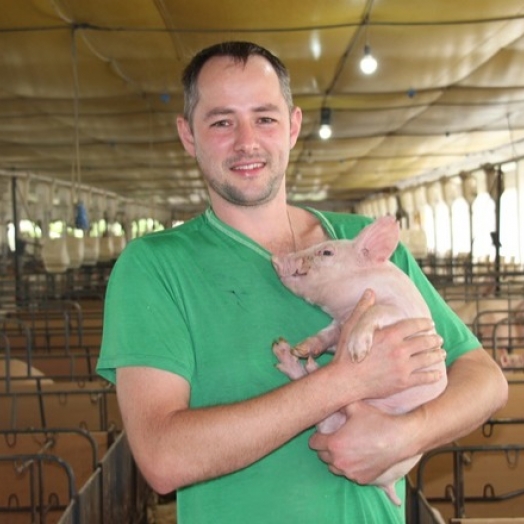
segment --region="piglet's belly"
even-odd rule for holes
[[[442,378],[437,382],[430,384],[412,387],[383,399],[367,399],[366,401],[370,404],[387,413],[394,414],[399,414],[408,412],[425,403],[439,396],[446,389],[447,381],[445,362],[427,369],[436,369],[442,372]]]

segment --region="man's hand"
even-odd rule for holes
[[[406,457],[402,454],[411,446],[406,445],[405,438],[409,438],[409,433],[402,429],[401,425],[405,417],[410,415],[388,415],[369,405],[364,402],[357,402],[349,406],[345,410],[348,420],[337,432],[328,435],[317,432],[310,438],[310,448],[317,451],[319,458],[327,464],[330,471],[337,475],[342,475],[360,484],[367,484],[373,481],[390,467]]]
[[[374,331],[371,351],[361,362],[354,362],[347,349],[347,341],[352,331],[367,311],[374,306],[375,298],[372,290],[367,290],[342,328],[334,358],[329,365],[336,367],[349,367],[348,378],[354,387],[355,399],[384,398],[411,387],[434,383],[441,379],[442,373],[435,370],[427,370],[430,366],[440,363],[445,359],[445,351],[441,349],[442,339],[435,333],[432,320],[427,318],[407,319]]]

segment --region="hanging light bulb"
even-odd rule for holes
[[[332,135],[331,120],[331,109],[324,106],[321,110],[321,118],[320,127],[318,132],[321,139],[325,140],[329,139]]]
[[[378,66],[378,63],[371,53],[371,48],[367,43],[364,47],[364,55],[360,62],[360,68],[363,73],[367,75],[373,74],[376,70]]]

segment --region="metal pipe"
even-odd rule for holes
[[[17,192],[17,178],[12,176],[11,183],[12,209],[12,215],[14,230],[14,265],[15,287],[15,302],[17,306],[21,306],[21,300],[22,296],[21,289],[21,258],[20,247],[18,211],[16,194]]]

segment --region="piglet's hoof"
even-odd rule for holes
[[[284,351],[291,351],[291,347],[287,340],[282,337],[279,338],[273,342],[272,347],[274,353]]]
[[[364,332],[362,333],[356,333],[356,336],[352,337],[347,346],[350,355],[353,362],[360,362],[364,360],[370,352],[373,340],[373,332]]]
[[[292,353],[296,356],[300,358],[305,358],[309,357],[311,353],[310,349],[307,345],[299,344],[292,348]]]
[[[279,338],[273,342],[272,349],[273,352],[279,361],[279,362],[283,362],[288,361],[295,358],[292,354],[291,345],[283,338]]]

